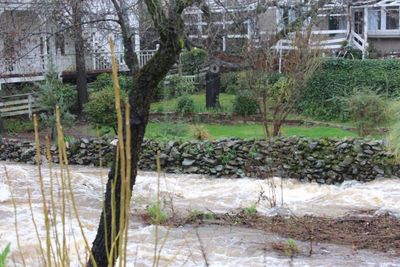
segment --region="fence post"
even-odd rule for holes
[[[28,96],[28,113],[30,120],[32,117],[32,96],[30,93]]]

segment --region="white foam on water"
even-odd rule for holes
[[[289,259],[271,249],[271,242],[286,240],[278,236],[257,230],[239,227],[219,226],[214,225],[197,227],[189,226],[175,228],[159,227],[161,241],[163,236],[168,235],[160,257],[160,266],[204,266],[203,252],[196,231],[200,237],[210,266],[297,266],[344,266],[350,262],[352,266],[400,266],[399,261],[389,255],[361,251],[356,255],[352,255],[350,247],[327,244],[318,244],[312,257],[305,256],[305,252],[291,263]],[[286,213],[307,214],[336,217],[359,210],[375,210],[400,214],[400,180],[392,179],[384,179],[366,183],[346,182],[341,185],[322,185],[310,183],[302,183],[296,180],[274,178],[277,206],[272,208],[266,198],[260,200],[256,207],[261,214],[270,215]],[[261,190],[270,199],[271,181],[246,178],[241,179],[209,178],[196,175],[167,175],[162,176],[160,182],[160,193],[166,208],[181,213],[187,213],[193,210],[210,210],[214,212],[225,212],[236,211],[255,204],[259,198]],[[10,242],[17,265],[21,264],[16,247],[16,237],[14,229],[14,213],[10,192],[12,190],[17,206],[17,214],[22,250],[28,260],[28,266],[38,266],[39,248],[32,222],[28,201],[28,188],[31,193],[32,207],[42,240],[44,240],[44,220],[39,179],[36,166],[30,165],[0,162],[0,177],[5,177],[4,166],[6,166],[11,182],[11,189],[0,179],[0,249]],[[96,232],[101,208],[107,169],[71,166],[73,192],[77,203],[79,213],[87,239],[91,244]],[[131,224],[129,231],[130,240],[128,252],[130,261],[128,266],[152,266],[154,246],[155,227],[142,225],[136,222]],[[149,172],[140,172],[133,194],[132,210],[142,212],[156,200],[157,174]],[[77,255],[83,255],[84,247],[78,224],[71,209],[66,229],[73,266],[80,266]],[[50,198],[50,179],[48,168],[45,164],[42,168],[46,199]],[[60,191],[59,180],[60,174],[56,166],[53,184],[53,196],[59,201]],[[62,231],[62,226],[58,218],[57,227],[58,231]],[[298,242],[303,249],[309,245]],[[79,246],[76,253],[75,242]],[[283,195],[283,207],[280,206]]]
[[[11,193],[9,189],[9,186],[7,184],[1,183],[0,184],[0,203],[6,201],[10,199]]]

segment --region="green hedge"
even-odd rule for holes
[[[194,48],[189,51],[186,51],[181,54],[181,58],[183,67],[183,71],[192,75],[197,73],[203,66],[205,62],[207,59],[207,51],[206,51],[202,49]]]
[[[324,62],[321,67],[310,81],[302,96],[299,106],[300,111],[305,115],[310,116],[316,119],[331,120],[347,120],[348,116],[342,98],[351,95],[354,89],[362,90],[363,88],[375,91],[382,95],[395,96],[399,95],[400,89],[400,60],[375,60],[373,59],[363,60],[329,59]]]

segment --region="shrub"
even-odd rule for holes
[[[191,74],[197,74],[206,60],[207,60],[207,52],[202,49],[194,48],[189,51],[184,52],[181,54],[181,58],[183,67],[183,71],[188,73]]]
[[[186,80],[180,76],[176,75],[172,75],[165,77],[163,81],[161,81],[158,87],[158,90],[157,95],[162,96],[161,98],[168,99],[181,96],[185,94],[190,94],[194,92],[195,90],[195,85],[191,82]]]
[[[230,94],[236,94],[240,89],[238,82],[238,73],[234,72],[227,72],[229,73],[225,73],[221,74],[220,79],[221,91]]]
[[[38,84],[39,92],[38,91],[39,99],[39,105],[46,111],[42,113],[41,112],[40,117],[43,123],[48,127],[52,129],[52,138],[53,136],[56,123],[55,112],[55,107],[59,105],[60,111],[61,123],[63,127],[67,127],[71,126],[74,121],[75,116],[70,113],[70,109],[74,106],[77,100],[77,96],[76,92],[72,86],[64,83],[58,79],[56,73],[50,73],[47,77],[45,81]]]
[[[194,102],[193,98],[189,95],[183,95],[178,99],[176,108],[176,112],[179,113],[185,114],[189,113],[193,113],[195,108],[194,106]]]
[[[90,84],[91,91],[94,92],[100,91],[108,87],[113,87],[113,83],[112,74],[108,73],[103,73],[98,76],[94,82]],[[119,81],[120,89],[124,91],[129,91],[132,86],[132,79],[130,76],[124,75],[119,75],[118,79]]]
[[[196,124],[190,126],[190,131],[193,138],[199,140],[207,140],[211,138],[211,136],[207,129],[204,125],[200,125]]]
[[[326,60],[318,71],[312,77],[304,91],[298,107],[303,114],[317,119],[328,120],[348,120],[349,116],[341,98],[351,95],[354,88],[358,87],[363,88],[368,88],[381,95],[396,96],[399,94],[400,84],[400,61],[396,60],[375,60],[371,59],[363,60],[355,60],[335,59],[333,60]]]
[[[34,131],[34,127],[32,121],[28,120],[12,119],[3,119],[4,130],[8,132],[9,133],[15,133],[28,132],[32,132]],[[39,129],[41,124],[39,120]]]
[[[366,136],[368,128],[373,128],[384,123],[388,121],[387,112],[387,102],[380,96],[376,92],[364,89],[360,91],[356,91],[354,94],[347,98],[345,100],[350,117],[355,123],[358,130],[359,136]]]
[[[95,125],[107,126],[112,127],[116,130],[117,121],[117,117],[115,109],[115,102],[114,91],[113,87],[108,86],[97,92],[92,92],[89,98],[89,102],[84,106],[84,111],[87,116],[89,122]],[[121,97],[121,108],[124,108],[124,103],[127,97],[127,93],[122,90],[120,91]]]
[[[259,107],[257,101],[254,96],[247,91],[242,92],[236,96],[233,105],[233,111],[238,114],[244,116],[246,116],[256,114],[259,109]]]

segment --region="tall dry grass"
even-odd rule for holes
[[[86,236],[73,189],[72,176],[68,160],[66,143],[60,118],[60,109],[56,106],[56,122],[59,165],[57,170],[54,169],[49,139],[47,136],[44,147],[40,142],[40,138],[37,117],[33,115],[33,121],[35,133],[35,140],[37,173],[39,178],[41,207],[43,214],[43,220],[44,230],[42,231],[34,211],[31,193],[28,189],[28,203],[30,208],[31,218],[39,250],[40,262],[33,263],[40,265],[62,267],[73,265],[71,252],[76,250],[80,264],[84,267],[89,259],[93,262],[93,266],[97,266],[92,253],[90,244]],[[108,262],[112,263],[116,259],[117,251],[120,251],[119,266],[126,266],[127,258],[128,232],[131,193],[130,186],[131,166],[130,119],[130,110],[129,103],[125,102],[125,121],[121,108],[120,88],[118,80],[118,67],[116,61],[113,41],[109,40],[112,53],[114,91],[115,97],[115,105],[118,121],[117,171],[121,173],[121,214],[115,214],[115,201],[113,201],[113,223],[118,215],[120,222],[118,233],[115,223],[111,226],[113,243],[107,252]],[[6,169],[6,176],[11,193],[11,197],[14,209],[14,224],[16,232],[18,250],[23,267],[33,264],[27,262],[23,254],[20,238],[20,232],[17,214],[17,205],[12,188],[12,180]],[[68,229],[75,220],[84,244],[84,252],[80,250],[74,233],[70,236]],[[48,168],[49,188],[45,187],[45,181],[42,168],[43,160],[41,155],[43,150]],[[101,146],[99,152],[100,166],[102,163]],[[124,139],[124,126],[126,130],[126,143]],[[71,247],[71,240],[75,241]],[[115,194],[115,183],[113,190]]]

